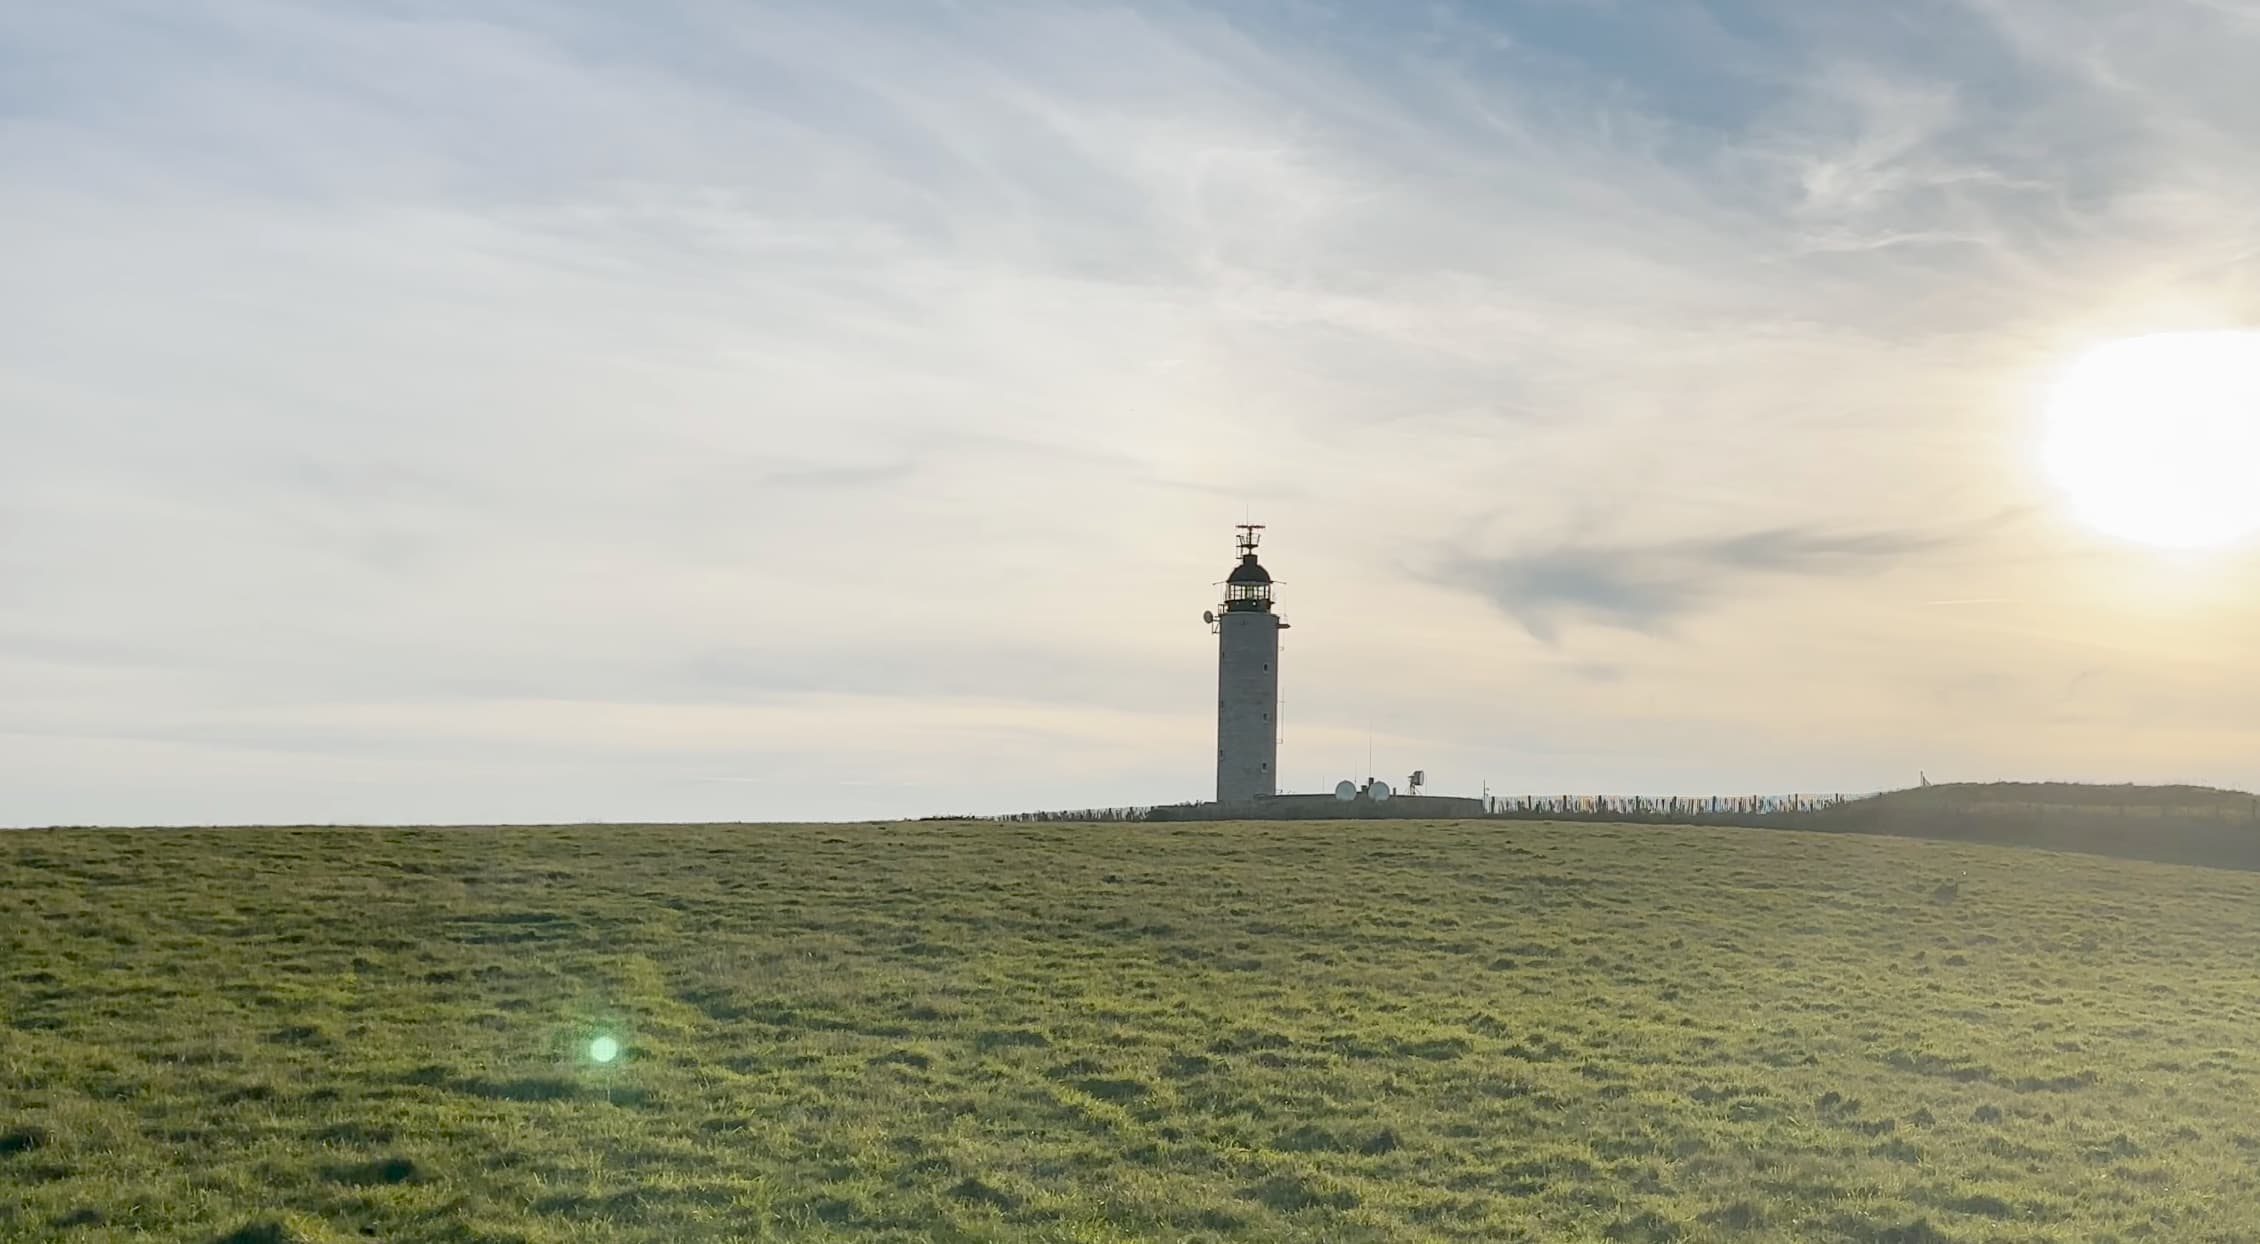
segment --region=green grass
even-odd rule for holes
[[[0,833],[0,1238],[74,1241],[1315,1240],[1790,1240],[1896,1244],[2260,1238],[2260,876],[1953,844],[1747,830],[1526,824],[1285,824]],[[608,1073],[580,1055],[606,1032],[627,1051]]]

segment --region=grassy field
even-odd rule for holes
[[[1218,1240],[1966,1241],[2260,1240],[2260,876],[1953,844],[1748,830],[1529,824],[998,826],[895,826],[0,833],[0,1239],[185,1241]],[[610,1033],[625,1049],[609,1070],[588,1062],[585,1043]]]

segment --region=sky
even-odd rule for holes
[[[1241,521],[1261,521],[1284,617],[1281,779],[1292,790],[1425,768],[1437,793],[1860,792],[1945,779],[2185,780],[2260,788],[2260,562],[2250,547],[2167,554],[2082,527],[2039,467],[2041,398],[2071,357],[2118,336],[2260,321],[2260,76],[2256,0],[2007,0],[1220,4],[96,0],[0,5],[0,825],[844,819],[1172,802],[1213,788],[1215,641],[1204,625]]]

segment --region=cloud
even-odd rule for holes
[[[1914,9],[1788,4],[1196,8],[1168,3],[871,11],[821,3],[513,6],[187,0],[155,22],[103,5],[0,7],[0,699],[9,819],[439,815],[714,814],[672,775],[820,769],[837,781],[761,792],[760,815],[848,815],[970,798],[944,778],[975,769],[993,806],[1178,798],[1201,789],[1212,650],[1197,623],[1244,515],[1269,522],[1292,633],[1289,780],[1333,774],[1316,749],[1388,718],[1401,736],[1501,773],[1553,733],[1592,741],[1548,758],[1548,788],[1651,764],[1620,721],[1662,682],[1697,706],[1721,683],[1861,676],[1787,725],[1809,739],[1871,728],[1936,620],[1847,621],[1828,589],[1887,567],[1936,601],[2007,595],[2091,617],[2062,532],[1970,526],[2048,497],[2025,458],[2032,377],[2095,336],[2260,314],[2249,214],[2260,176],[2233,119],[2252,114],[2260,36],[2232,5],[1927,0]],[[1498,610],[1534,634],[1603,646],[1582,677],[1516,645]],[[1689,771],[1748,787],[1780,753],[1723,747]],[[1053,738],[1074,707],[1132,718],[1091,748]],[[1696,661],[1657,643],[1700,615],[1735,621]],[[859,802],[842,782],[866,770],[920,775],[895,803]],[[694,745],[730,709],[766,715],[721,758]],[[1972,637],[1974,668],[2042,664],[2014,638]],[[2136,686],[2149,652],[2104,661],[2097,687]],[[1464,593],[1421,560],[1442,545],[1482,586]],[[668,748],[606,748],[608,716]],[[2006,737],[2028,720],[2008,696],[1989,725]],[[793,750],[794,706],[828,723]],[[545,712],[580,722],[570,746],[542,728]],[[1533,722],[1486,734],[1507,698]],[[1823,630],[1857,652],[1784,643]]]
[[[1451,567],[1448,579],[1483,594],[1538,639],[1556,644],[1568,624],[1588,622],[1655,634],[1731,592],[1750,589],[1753,580],[1769,576],[1844,576],[1872,573],[1908,557],[1944,547],[1951,539],[1938,533],[1911,531],[1836,532],[1782,527],[1729,536],[1628,545],[1564,544],[1534,552],[1461,560]]]

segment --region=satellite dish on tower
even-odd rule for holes
[[[1353,801],[1357,795],[1357,787],[1355,783],[1349,780],[1341,780],[1334,789],[1334,797],[1340,801]]]
[[[1204,623],[1213,625],[1216,620],[1213,611],[1208,610],[1204,610],[1202,615]]]
[[[1386,781],[1374,780],[1368,788],[1369,797],[1376,802],[1385,801],[1391,797],[1392,791]]]

